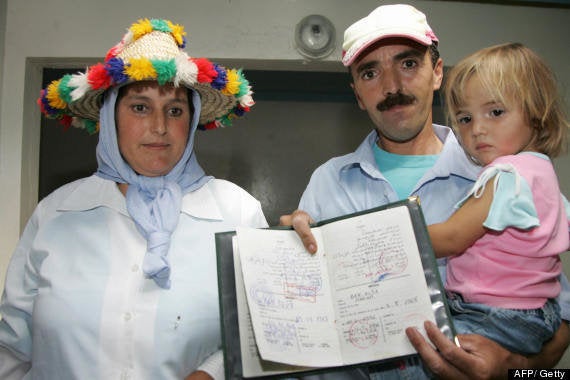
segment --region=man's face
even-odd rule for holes
[[[379,42],[363,53],[359,59],[351,65],[350,69],[353,79],[353,89],[360,108],[366,111],[373,122],[380,136],[381,142],[387,150],[396,145],[412,142],[427,125],[431,127],[432,119],[432,108],[433,92],[440,88],[443,71],[443,64],[441,58],[433,67],[428,48],[405,38],[391,38]]]

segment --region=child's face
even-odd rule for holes
[[[525,119],[520,107],[508,107],[497,100],[481,85],[476,76],[468,81],[464,92],[465,96],[464,103],[458,110],[455,116],[455,124],[457,125],[464,149],[473,157],[483,165],[487,165],[495,159],[501,156],[516,154],[522,151],[531,151],[535,149],[530,144],[532,136],[532,128]]]

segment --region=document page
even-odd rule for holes
[[[265,360],[275,361],[295,365],[317,367],[341,365],[343,361],[340,354],[339,339],[336,329],[326,265],[322,250],[313,255],[307,253],[295,232],[290,230],[263,230],[247,228],[238,228],[236,232],[239,244],[239,251],[246,292],[256,341],[261,357]],[[318,246],[322,247],[323,243],[317,229],[315,235]]]
[[[325,246],[325,254],[329,268],[329,279],[332,284],[335,309],[344,362],[350,364],[406,355],[415,352],[405,335],[405,327],[414,326],[423,331],[423,323],[426,319],[435,322],[434,315],[411,219],[407,207],[403,206],[336,221],[320,227]]]
[[[318,367],[330,367],[376,361],[415,353],[405,334],[406,327],[415,327],[425,335],[422,322],[429,320],[436,323],[435,317],[411,217],[407,207],[404,205],[334,220],[311,229],[317,241],[318,251],[313,255],[307,253],[296,233],[290,230],[240,228],[236,231],[245,290],[258,350],[263,359],[299,366]]]
[[[233,244],[234,262],[237,305],[240,342],[242,356],[241,357],[243,375],[245,378],[271,375],[295,372],[310,369],[305,367],[297,367],[275,362],[270,362],[262,360],[259,354],[255,339],[246,297],[239,254],[239,250],[236,237],[233,237]]]

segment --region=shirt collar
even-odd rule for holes
[[[338,158],[340,167],[339,173],[345,172],[355,167],[360,168],[368,175],[377,179],[382,179],[384,178],[377,166],[375,161],[373,149],[373,144],[376,144],[378,137],[377,132],[373,130],[353,153]]]
[[[93,209],[104,206],[111,208],[125,215],[129,215],[126,208],[125,199],[115,182],[104,179],[94,174],[92,176],[79,180],[78,184],[62,201],[58,207],[58,211],[84,211]]]
[[[96,175],[91,175],[93,176],[83,179],[61,203],[58,208],[59,211],[84,211],[93,209],[99,207],[108,207],[126,216],[130,217],[126,208],[125,198],[118,188],[115,182],[100,177]],[[181,211],[186,214],[200,219],[219,220],[223,220],[223,216],[208,182],[197,190],[196,190],[185,195],[182,200]]]
[[[442,125],[432,124],[436,135],[443,143],[443,147],[440,156],[433,167],[429,171],[429,177],[446,177],[453,175],[475,180],[480,168],[471,162],[467,157],[450,128]],[[359,147],[352,153],[339,158],[340,172],[341,173],[355,167],[359,167],[371,177],[379,179],[384,179],[376,164],[373,151],[373,146],[378,140],[377,132],[374,129],[365,139]]]

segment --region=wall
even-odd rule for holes
[[[292,33],[297,22],[306,15],[317,13],[327,16],[337,28],[337,38],[341,42],[344,29],[354,21],[368,13],[381,2],[374,0],[216,0],[160,1],[138,0],[82,2],[74,0],[0,0],[0,166],[0,290],[3,286],[5,269],[23,226],[35,206],[37,193],[38,157],[40,115],[35,104],[41,81],[41,69],[45,66],[58,66],[64,57],[72,64],[84,65],[105,54],[108,48],[121,37],[128,25],[140,17],[164,17],[187,26],[189,52],[195,56],[204,56],[220,61],[237,62],[247,68],[341,71],[340,46],[325,61],[305,63],[294,48]],[[441,42],[440,49],[446,65],[452,65],[463,56],[484,46],[509,41],[519,41],[534,49],[547,60],[558,76],[562,88],[568,95],[570,84],[568,37],[570,33],[570,9],[564,9],[439,1],[409,1],[426,13]],[[570,197],[570,158],[566,156],[556,161],[563,192]],[[570,99],[567,95],[566,104],[570,111]]]

